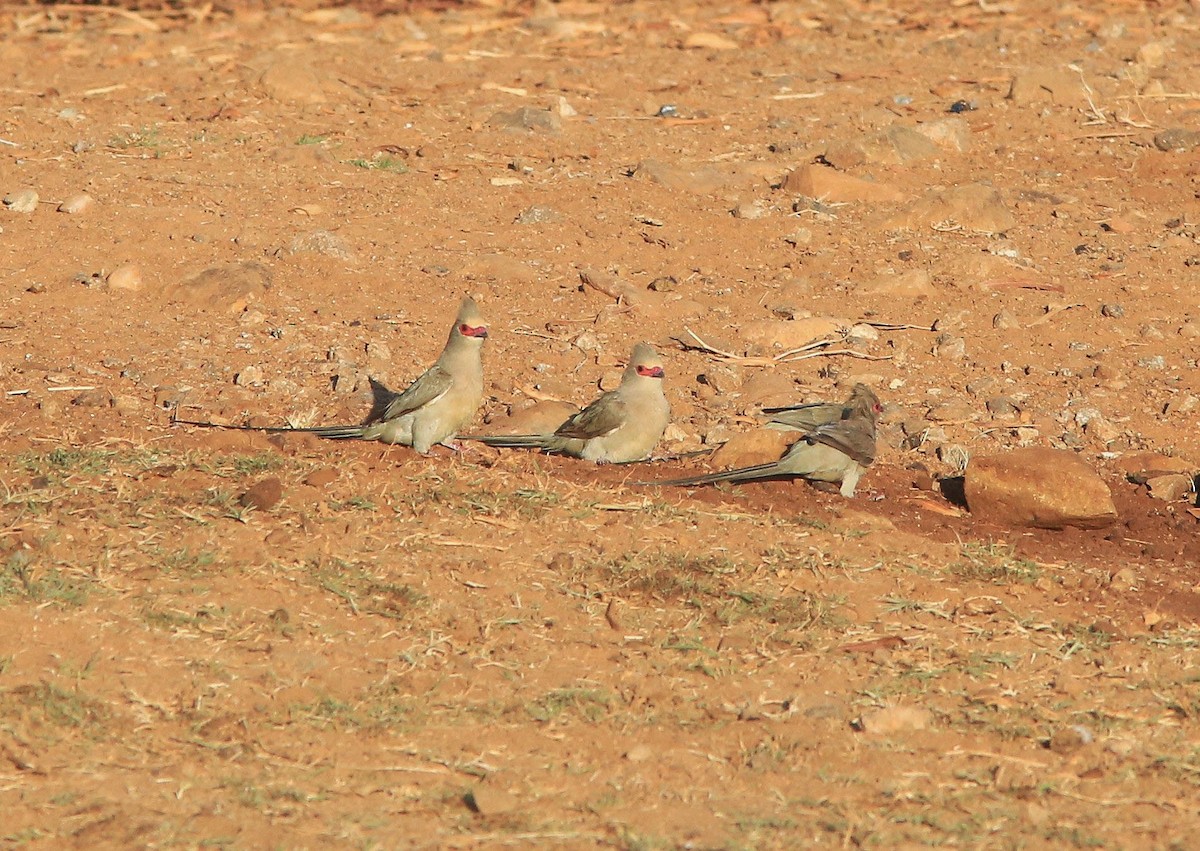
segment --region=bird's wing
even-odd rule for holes
[[[609,434],[625,423],[627,414],[627,404],[615,395],[615,391],[605,394],[567,420],[554,433],[560,437],[588,440]]]
[[[851,418],[823,425],[805,435],[804,440],[810,443],[819,443],[838,450],[864,467],[869,465],[875,460],[876,444],[874,430],[869,428],[869,424],[863,423]]]
[[[444,395],[450,388],[453,382],[453,377],[448,371],[439,365],[435,364],[419,377],[407,388],[392,399],[383,409],[382,413],[376,421],[386,421],[398,418],[414,411],[430,403]]]

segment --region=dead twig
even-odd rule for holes
[[[824,338],[770,357],[760,356],[744,356],[725,351],[709,344],[693,331],[685,325],[684,332],[692,338],[692,342],[678,337],[672,338],[686,349],[702,351],[726,361],[735,362],[744,366],[770,366],[782,363],[789,363],[815,357],[835,356],[839,355],[869,360],[889,360],[892,356],[877,356],[849,349],[829,349],[818,351],[836,343],[834,339]]]

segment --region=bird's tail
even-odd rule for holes
[[[660,481],[637,482],[633,484],[642,485],[667,486],[690,486],[717,483],[727,481],[737,481],[752,480],[781,475],[777,462],[771,462],[754,466],[740,468],[699,476]]]
[[[367,426],[326,426],[299,428],[238,425],[186,420],[175,418],[173,424],[187,425],[205,428],[213,428],[231,430],[251,431],[263,433],[307,433],[329,439],[363,439]]]
[[[460,435],[458,439],[480,442],[486,445],[501,448],[547,448],[548,444],[547,435],[535,434],[528,434],[524,435]]]

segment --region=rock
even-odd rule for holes
[[[328,98],[325,89],[325,79],[300,55],[275,60],[270,63],[257,79],[258,86],[271,98],[280,101],[290,101],[315,104],[326,102]]]
[[[239,498],[238,503],[245,507],[251,507],[265,511],[271,509],[280,502],[283,494],[282,482],[276,477],[269,477],[259,481],[246,490]]]
[[[764,428],[760,428],[748,432],[735,434],[713,454],[711,461],[715,469],[731,469],[776,461],[800,435],[798,432]]]
[[[693,32],[686,37],[683,44],[684,48],[695,49],[726,50],[736,50],[742,47],[739,43],[723,35],[706,32]]]
[[[1127,454],[1118,460],[1116,467],[1132,481],[1144,483],[1154,476],[1175,473],[1191,475],[1200,470],[1200,466],[1182,458],[1162,455],[1154,452],[1144,451]]]
[[[518,806],[519,802],[517,798],[508,792],[488,786],[479,786],[467,793],[463,802],[473,811],[481,815],[492,815],[508,813],[514,811]]]
[[[928,417],[931,421],[944,423],[955,422],[972,422],[976,417],[975,407],[968,402],[960,398],[953,398],[936,405],[929,410]]]
[[[923,269],[913,269],[897,274],[891,273],[882,275],[859,286],[860,291],[871,294],[900,296],[913,298],[930,297],[936,293],[936,289],[932,283],[929,273]]]
[[[934,719],[931,711],[920,707],[906,706],[889,706],[866,712],[860,718],[858,724],[862,731],[874,735],[887,735],[907,731],[928,729]]]
[[[634,177],[645,178],[671,189],[699,194],[711,194],[727,187],[732,181],[731,175],[709,165],[691,166],[665,163],[655,160],[645,160],[638,165],[634,172]]]
[[[115,403],[115,398],[111,392],[103,388],[94,388],[80,393],[72,399],[71,404],[80,407],[112,407]]]
[[[755,370],[741,387],[742,398],[766,407],[784,406],[796,403],[795,394],[795,383],[791,377],[772,370]]]
[[[167,292],[170,298],[184,301],[195,306],[230,312],[242,311],[250,300],[265,292],[271,285],[271,274],[267,268],[257,263],[250,262],[208,268],[178,283]]]
[[[1066,104],[1086,103],[1085,92],[1081,76],[1077,73],[1056,67],[1027,69],[1013,77],[1007,97],[1020,106],[1049,103],[1061,105]]]
[[[847,321],[831,317],[812,317],[804,319],[784,320],[756,320],[742,324],[739,335],[746,343],[767,349],[778,348],[787,350],[801,347],[815,340],[827,337],[836,337],[851,324]]]
[[[130,292],[135,292],[141,290],[143,286],[143,281],[139,266],[134,263],[125,263],[114,269],[106,278],[106,283],[111,289]]]
[[[290,249],[293,254],[305,252],[314,253],[349,262],[355,260],[355,254],[346,241],[335,233],[325,230],[317,230],[312,232],[295,237],[290,245]]]
[[[1195,491],[1195,480],[1191,475],[1179,473],[1156,476],[1148,479],[1146,483],[1151,497],[1157,499],[1170,502],[1178,501],[1191,496]]]
[[[1200,146],[1200,131],[1191,130],[1183,128],[1170,128],[1154,135],[1154,146],[1164,152],[1186,152]]]
[[[915,131],[928,139],[941,149],[957,153],[963,153],[969,151],[971,147],[972,135],[969,123],[961,117],[945,117],[917,125]]]
[[[234,384],[242,387],[263,385],[265,378],[263,369],[256,365],[251,365],[244,368],[238,372],[234,379]]]
[[[1072,725],[1057,730],[1052,734],[1048,742],[1049,749],[1058,754],[1067,754],[1072,753],[1093,742],[1095,737],[1091,730],[1081,725]]]
[[[943,227],[954,225],[970,230],[986,233],[1001,233],[1013,227],[1017,220],[1005,205],[999,191],[989,185],[981,183],[974,183],[945,189],[933,189],[908,209],[889,218],[884,225],[888,227],[916,229],[937,225]]]
[[[551,110],[528,107],[522,107],[511,112],[499,111],[493,114],[487,121],[487,125],[508,131],[519,132],[541,132],[553,134],[561,133],[562,126],[562,119],[559,114]]]
[[[843,141],[834,142],[825,151],[823,157],[826,162],[841,171],[865,164],[901,165],[937,157],[941,150],[928,136],[911,128],[894,124],[882,133],[868,138],[851,142]]]
[[[154,387],[154,405],[158,408],[164,409],[177,407],[187,399],[192,391],[192,388],[182,388],[170,385],[160,385]]]
[[[995,329],[1003,330],[1015,328],[1019,327],[1019,323],[1015,315],[1005,307],[993,316],[992,324]]]
[[[334,468],[319,468],[309,473],[302,481],[305,485],[318,488],[324,488],[336,481],[339,476],[338,470]]]
[[[932,350],[933,355],[940,358],[956,360],[960,360],[966,358],[966,344],[963,338],[941,333],[936,340]]]
[[[556,223],[562,221],[563,217],[562,214],[549,207],[533,206],[522,211],[515,219],[515,223],[524,225],[533,224]]]
[[[1057,529],[1069,526],[1087,529],[1103,528],[1117,521],[1117,514],[1109,488],[1096,472],[1077,455],[1069,451],[1039,447],[1028,447],[997,455],[972,458],[965,477],[964,490],[969,510],[977,517],[1000,525]]]
[[[1005,396],[997,396],[987,399],[986,404],[987,409],[994,417],[1001,418],[1013,418],[1019,415],[1020,410],[1016,403],[1009,397]]]
[[[516,411],[490,424],[489,433],[507,435],[552,433],[568,418],[578,412],[578,406],[566,401],[547,400],[537,402],[532,405]]]
[[[486,253],[476,256],[463,266],[462,271],[463,276],[487,280],[504,280],[529,283],[536,281],[536,273],[524,262],[514,257],[492,253]]]
[[[23,189],[3,196],[3,204],[9,211],[16,213],[29,214],[36,211],[39,201],[39,194],[34,189]]]
[[[900,201],[906,197],[903,192],[889,185],[861,179],[824,166],[806,164],[787,174],[782,185],[785,191],[829,202],[857,202],[886,203]]]
[[[1166,45],[1162,42],[1149,42],[1138,48],[1135,58],[1135,63],[1146,68],[1162,68],[1166,63]]]
[[[761,219],[768,214],[769,210],[765,202],[759,199],[753,201],[740,203],[731,210],[731,215],[735,218],[749,220]]]
[[[67,214],[74,215],[82,212],[89,208],[94,203],[94,199],[85,192],[78,192],[70,195],[66,198],[58,205],[57,210]]]
[[[1107,318],[1119,318],[1124,316],[1125,311],[1122,305],[1113,303],[1107,303],[1102,305],[1100,309],[1101,315]]]

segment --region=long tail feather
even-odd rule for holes
[[[238,425],[176,419],[172,423],[182,425],[229,430],[253,431],[263,433],[309,433],[326,439],[350,439],[363,438],[365,426],[326,426],[298,428]]]
[[[547,439],[546,435],[529,434],[531,435],[460,435],[458,439],[480,442],[486,445],[501,448],[545,448],[547,444]]]
[[[780,470],[777,463],[773,462],[754,466],[734,469],[717,473],[671,480],[659,481],[639,482],[633,483],[639,485],[672,486],[688,486],[708,484],[729,481],[742,481],[758,479],[787,474]]]

